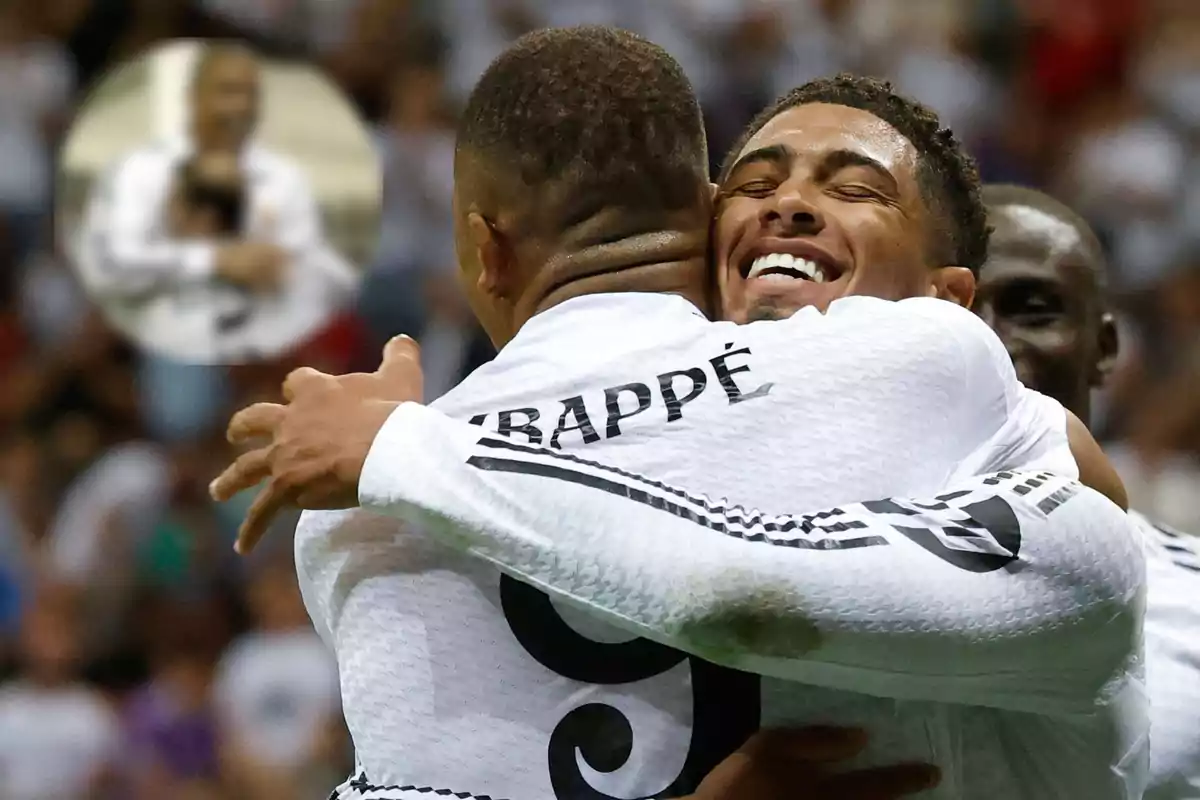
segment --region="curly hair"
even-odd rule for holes
[[[457,151],[486,156],[490,169],[509,172],[519,180],[525,196],[553,182],[565,207],[555,209],[560,220],[582,219],[605,208],[675,211],[696,202],[697,187],[707,184],[707,144],[698,100],[682,68],[664,49],[630,32],[601,26],[538,29],[518,39],[488,67],[468,99],[458,127]]]
[[[938,115],[931,109],[896,92],[888,81],[844,73],[831,78],[813,80],[790,91],[754,118],[726,157],[721,173],[722,183],[747,142],[773,118],[790,109],[806,104],[823,103],[852,107],[868,112],[890,125],[913,144],[919,155],[918,180],[926,205],[940,223],[932,238],[934,255],[942,264],[967,267],[977,274],[985,261],[990,230],[982,197],[981,181],[975,161],[965,151],[950,129],[942,127]]]

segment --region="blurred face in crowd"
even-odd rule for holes
[[[234,49],[210,55],[199,66],[193,88],[192,111],[197,146],[202,149],[234,152],[241,148],[256,127],[260,105],[260,70],[257,60],[250,52]]]
[[[1014,203],[989,206],[989,220],[994,227],[989,246],[989,258],[980,274],[975,309],[1004,342],[1012,358],[1021,382],[1058,400],[1077,414],[1087,415],[1090,390],[1103,384],[1117,356],[1117,336],[1114,322],[1100,294],[1097,275],[1105,266],[1098,262],[1099,254],[1089,252],[1084,235],[1074,223],[1040,208]]]
[[[21,655],[23,664],[30,678],[44,684],[55,684],[71,680],[73,676],[81,654],[77,628],[69,607],[58,603],[40,602],[25,616],[21,633]]]
[[[974,283],[969,270],[957,267],[933,268],[930,263],[931,219],[918,183],[918,151],[903,135],[871,113],[846,106],[812,103],[789,109],[772,118],[746,145],[719,190],[713,242],[713,258],[725,318],[738,322],[783,318],[808,305],[824,311],[834,299],[852,294],[891,299],[938,295],[969,306]]]

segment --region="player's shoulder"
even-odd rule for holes
[[[982,345],[990,349],[994,346],[1001,347],[998,337],[984,321],[969,309],[950,301],[929,297],[906,298],[892,303],[893,316],[897,324],[917,326],[933,329],[942,335],[952,337],[958,344],[970,346]]]
[[[829,307],[826,318],[837,325],[859,327],[876,335],[887,331],[927,333],[933,341],[944,341],[952,344],[979,345],[989,348],[1001,346],[997,337],[984,321],[968,309],[950,301],[927,297],[907,298],[896,301],[864,296],[851,296],[837,299]],[[791,319],[802,320],[803,311]],[[810,315],[809,319],[816,321],[817,315]]]
[[[971,373],[990,373],[1008,381],[1015,381],[1011,360],[997,336],[982,319],[968,309],[946,300],[926,297],[910,298],[894,301],[862,296],[840,298],[831,304],[825,316],[837,330],[832,335],[850,341],[857,338],[865,342],[887,341],[904,344],[924,354],[924,362],[944,366],[954,364]]]

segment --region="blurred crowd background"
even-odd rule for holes
[[[685,65],[705,105],[715,161],[753,114],[782,91],[813,77],[844,70],[890,76],[901,89],[937,108],[978,157],[986,181],[1023,183],[1047,190],[1083,213],[1099,230],[1111,258],[1110,288],[1122,315],[1123,363],[1093,422],[1125,471],[1137,507],[1183,529],[1200,530],[1200,251],[1200,3],[1188,0],[308,0],[7,0],[0,4],[0,625],[0,796],[9,800],[89,798],[322,798],[353,766],[338,707],[336,674],[310,628],[295,587],[287,523],[251,561],[238,560],[229,548],[247,498],[214,506],[205,487],[228,457],[222,429],[232,408],[276,394],[280,378],[298,363],[339,371],[374,368],[382,342],[401,331],[421,339],[431,398],[491,355],[455,286],[450,214],[454,118],[474,80],[505,43],[532,27],[592,22],[627,26],[666,46]],[[369,126],[385,163],[383,226],[359,305],[284,361],[236,368],[198,368],[141,356],[107,329],[77,288],[55,240],[51,214],[55,151],[77,104],[105,70],[169,38],[236,35],[265,53],[317,62],[342,86]]]

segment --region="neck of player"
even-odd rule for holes
[[[634,235],[616,240],[565,249],[549,258],[534,284],[525,292],[526,318],[575,297],[592,294],[626,292],[676,294],[688,300],[709,316],[713,313],[712,292],[706,262],[708,231],[691,226],[686,229],[669,229]]]

